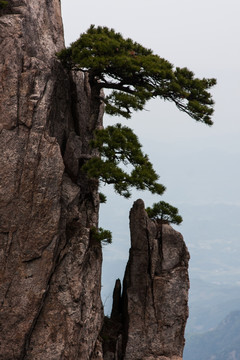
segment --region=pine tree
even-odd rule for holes
[[[182,223],[182,218],[178,213],[178,209],[163,201],[159,201],[161,202],[156,203],[155,202],[151,208],[150,207],[146,208],[146,211],[149,217],[150,218],[154,220],[159,220],[162,224],[163,222],[172,223],[178,225]]]
[[[86,72],[88,77],[91,88],[92,103],[91,110],[91,123],[97,123],[100,103],[105,102],[105,112],[111,115],[118,115],[130,119],[132,111],[143,110],[147,101],[156,97],[173,102],[178,109],[186,113],[195,120],[210,125],[214,124],[211,119],[214,102],[208,90],[217,83],[215,79],[200,79],[195,77],[193,72],[185,68],[174,67],[171,63],[157,55],[153,54],[152,50],[146,48],[130,39],[124,39],[122,35],[106,27],[96,27],[92,25],[79,39],[57,54],[59,58],[67,69]],[[159,177],[154,170],[147,156],[142,153],[140,144],[136,136],[131,129],[118,125],[110,126],[105,129],[96,131],[92,146],[99,149],[100,158],[94,157],[86,162],[83,167],[91,177],[99,178],[104,183],[113,184],[116,192],[126,197],[131,195],[130,188],[135,187],[141,190],[147,189],[154,193],[161,195],[166,188],[157,182]],[[122,164],[131,166],[133,170],[127,171],[123,170]],[[108,89],[108,96],[102,96],[102,89]]]
[[[174,102],[178,109],[184,112],[197,121],[212,125],[211,115],[213,114],[213,102],[211,94],[207,90],[217,83],[215,79],[199,79],[194,76],[194,73],[186,68],[174,68],[171,63],[157,55],[153,54],[152,50],[146,48],[130,39],[124,39],[120,33],[106,27],[95,27],[92,25],[86,32],[82,34],[78,40],[71,44],[71,46],[61,51],[58,56],[67,68],[88,72],[91,86],[100,89],[111,89],[112,91],[109,95],[100,99],[106,103],[106,113],[113,115],[120,115],[130,119],[132,110],[142,110],[149,99],[157,97]]]

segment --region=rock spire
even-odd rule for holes
[[[173,229],[169,224],[163,224],[149,219],[145,210],[143,200],[137,200],[134,204],[130,214],[131,248],[123,282],[123,294],[119,299],[119,281],[117,281],[114,293],[113,309],[110,321],[113,326],[108,325],[105,330],[110,336],[109,346],[105,345],[104,349],[105,355],[104,359],[127,360],[182,360],[184,344],[184,332],[188,314],[188,291],[189,287],[188,268],[189,254],[181,234]],[[117,334],[110,330],[118,329]],[[120,311],[117,317],[117,311],[120,307]]]

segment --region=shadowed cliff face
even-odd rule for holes
[[[9,6],[0,17],[0,221],[0,338],[0,359],[82,359],[99,358],[93,353],[102,322],[102,306],[100,297],[102,256],[100,245],[89,238],[90,226],[97,226],[99,205],[97,189],[98,184],[87,180],[81,172],[81,164],[85,161],[81,154],[90,155],[89,142],[93,135],[93,130],[101,125],[102,111],[95,99],[87,80],[82,74],[67,74],[56,59],[55,53],[63,48],[64,42],[59,0],[39,1],[23,1],[9,0]]]
[[[189,254],[181,234],[177,232],[168,224],[161,224],[155,221],[151,221],[148,217],[142,200],[136,200],[130,213],[131,247],[123,284],[123,294],[121,299],[119,279],[116,283],[113,300],[113,310],[110,318],[104,325],[105,337],[111,339],[104,346],[104,359],[142,360],[181,360],[184,346],[184,332],[188,314],[188,291],[189,287],[188,268]]]

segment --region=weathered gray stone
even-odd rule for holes
[[[165,360],[181,360],[184,344],[184,331],[188,314],[188,291],[189,287],[188,270],[189,255],[181,234],[177,232],[169,225],[151,221],[146,214],[143,201],[138,199],[134,204],[130,214],[131,244],[130,255],[125,274],[123,286],[123,344],[124,360],[150,360],[154,359]]]
[[[121,283],[120,279],[117,279],[115,283],[114,291],[113,292],[113,302],[112,306],[111,319],[115,321],[119,321],[119,314],[121,314],[122,305],[121,292]]]
[[[93,99],[87,77],[80,73],[74,74],[67,74],[55,56],[56,52],[62,49],[64,44],[60,5],[59,0],[50,0],[43,2],[36,0],[26,1],[9,0],[9,7],[0,17],[0,220],[0,359],[6,360],[29,359],[101,359],[101,347],[97,340],[102,323],[103,311],[100,297],[101,283],[101,246],[90,239],[90,228],[98,224],[98,209],[99,205],[96,181],[88,181],[85,175],[81,173],[81,153],[91,156],[92,152],[89,142],[96,127],[101,127],[102,109],[96,103],[94,110],[92,105]]]

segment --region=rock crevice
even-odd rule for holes
[[[136,200],[130,213],[131,247],[123,282],[123,294],[119,300],[119,285],[117,281],[114,294],[118,297],[114,299],[112,314],[110,320],[105,320],[105,338],[109,335],[109,340],[105,341],[104,348],[104,359],[127,360],[151,360],[155,359],[162,360],[182,359],[184,344],[184,332],[188,314],[188,291],[189,287],[188,268],[189,254],[181,234],[174,230],[170,225],[150,220],[145,211],[143,200]],[[159,253],[159,234],[161,234],[161,250]],[[113,328],[118,326],[118,333],[110,332]],[[121,304],[121,309],[117,315],[117,304]],[[113,323],[112,328],[108,323]]]

